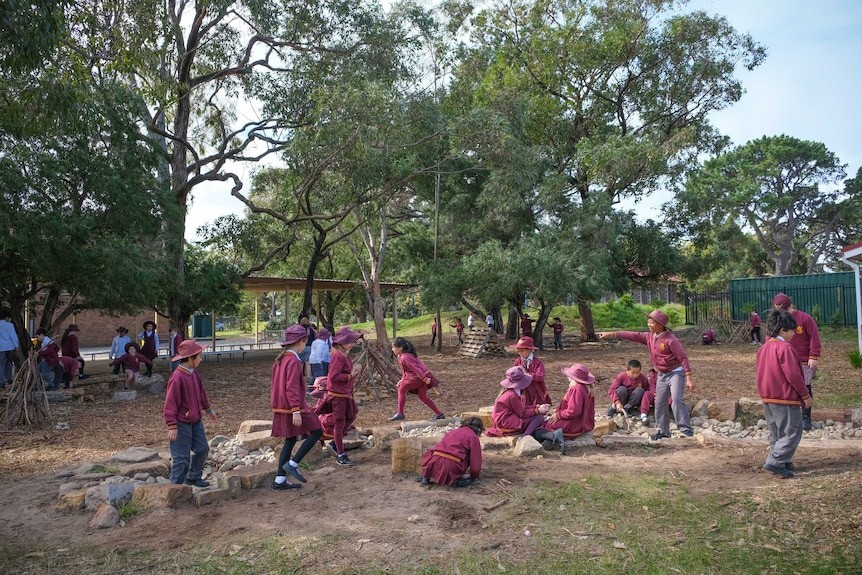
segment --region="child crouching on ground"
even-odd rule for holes
[[[610,416],[620,413],[631,416],[636,414],[641,405],[643,398],[649,387],[646,377],[642,374],[642,365],[638,360],[632,359],[627,363],[626,370],[618,374],[611,385],[608,391],[612,404],[605,415]],[[649,408],[647,405],[647,414]]]
[[[481,419],[477,417],[470,417],[463,421],[462,426],[445,434],[441,441],[436,444],[433,450],[426,451],[422,460],[422,474],[419,479],[425,486],[431,482],[441,485],[459,487],[465,487],[470,485],[479,477],[482,466],[481,444],[478,438],[482,434],[484,427]]]
[[[193,340],[188,340],[181,343],[178,348],[178,354],[170,359],[181,362],[168,381],[164,410],[165,421],[169,428],[168,436],[172,461],[171,474],[171,482],[177,484],[185,484],[201,488],[209,487],[209,482],[202,479],[203,468],[209,452],[208,442],[205,434],[202,418],[204,412],[208,414],[211,422],[217,422],[218,418],[208,399],[199,373],[197,369],[203,358],[202,353],[206,346],[200,346]]]
[[[762,468],[783,478],[793,477],[793,457],[802,437],[803,429],[802,408],[810,408],[813,402],[807,390],[798,354],[789,342],[795,334],[797,325],[793,315],[785,310],[772,310],[767,317],[767,340],[758,350],[756,360],[756,380],[759,394],[763,402],[765,417],[770,434],[770,452]]]

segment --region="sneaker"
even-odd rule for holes
[[[618,412],[614,406],[610,406],[607,411],[605,415],[610,417],[613,416]]]
[[[793,478],[794,473],[785,467],[776,466],[767,464],[762,465],[763,469],[781,477],[783,479]]]
[[[192,479],[186,478],[185,483],[186,485],[190,485],[194,487],[203,488],[208,488],[210,485],[210,483],[200,478],[196,479]]]
[[[446,416],[442,412],[438,414],[437,414],[432,418],[431,419],[432,421],[437,420],[445,420],[446,418]]]
[[[468,478],[460,478],[453,483],[453,487],[467,487],[473,484],[473,480]]]
[[[334,440],[325,443],[326,447],[330,453],[331,452],[335,457],[338,457],[338,454]]]
[[[430,480],[427,478],[421,475],[417,476],[416,481],[426,486],[430,484]]]
[[[670,438],[671,436],[660,431],[658,433],[650,435],[650,439],[654,441],[656,441],[660,440],[664,438]]]
[[[689,429],[685,429],[687,430],[682,430],[680,431],[681,435],[685,436],[686,437],[693,437],[694,433],[693,430]]]
[[[81,380],[85,379],[90,377],[90,375],[86,374],[79,374],[78,379]]]
[[[340,465],[347,466],[352,466],[356,464],[351,460],[350,460],[346,454],[341,455],[337,456],[336,463]]]
[[[793,472],[795,471],[795,467],[793,463],[792,462],[788,462],[786,463],[785,464],[785,468],[791,472]]]
[[[405,419],[404,415],[400,413],[396,413],[396,414],[388,418],[389,421],[400,421]]]
[[[289,461],[288,463],[284,464],[283,467],[284,470],[295,478],[303,483],[307,482],[306,478],[299,472],[298,467],[292,466]]]
[[[648,422],[648,415],[646,414],[641,414],[640,417],[641,421],[643,424],[647,424]]]
[[[271,485],[271,490],[277,491],[284,490],[296,489],[301,488],[301,484],[296,484],[286,481],[283,483],[278,483],[274,481]]]

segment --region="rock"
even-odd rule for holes
[[[821,421],[825,421],[828,426],[838,422],[843,424],[846,420],[846,414],[844,408],[834,409],[812,408],[812,420]],[[833,423],[829,423],[830,419]],[[852,419],[852,412],[851,417]]]
[[[193,497],[193,491],[192,487],[188,485],[169,484],[157,484],[153,485],[145,485],[139,486],[135,489],[132,501],[145,509],[166,508],[172,508],[181,503],[191,501]]]
[[[57,473],[54,477],[59,479],[71,477],[75,475],[75,472],[71,470],[67,470]]]
[[[691,420],[691,425],[694,427],[702,427],[703,425],[703,420],[699,417],[692,417]]]
[[[509,449],[515,446],[518,436],[492,437],[483,435],[479,437],[483,452],[488,451],[501,451]]]
[[[169,462],[159,459],[135,463],[120,466],[119,470],[119,474],[128,477],[133,477],[139,474],[147,474],[151,476],[157,476],[168,477],[170,469]]]
[[[384,451],[390,449],[390,444],[393,439],[397,439],[401,437],[400,425],[382,425],[376,426],[370,431],[373,437],[373,448]]]
[[[449,419],[436,420],[401,421],[401,429],[402,433],[407,433],[414,429],[448,426],[454,423],[454,422],[460,418],[447,418]],[[460,421],[458,421],[457,426],[460,426]]]
[[[312,472],[312,475],[324,476],[329,475],[336,472],[336,469],[333,467],[322,467]]]
[[[219,478],[218,483],[221,488],[224,481],[230,481],[234,478],[239,478],[241,488],[249,490],[263,488],[269,488],[276,476],[277,464],[262,464],[258,465],[237,467]]]
[[[102,465],[91,462],[82,462],[72,473],[72,475],[79,476],[85,475],[93,473],[99,473],[104,471],[104,466]]]
[[[81,490],[71,491],[64,494],[59,498],[58,502],[55,506],[55,510],[62,512],[78,511],[85,508],[86,497],[87,489],[79,489]]]
[[[489,406],[481,407],[478,409],[478,413],[482,415],[486,415],[491,416],[493,412],[493,405]]]
[[[761,419],[765,417],[764,412],[763,404],[761,400],[757,399],[743,397],[738,400],[739,413],[755,418]]]
[[[89,488],[86,492],[85,507],[90,510],[96,509],[103,504],[106,503],[118,508],[123,506],[127,502],[132,500],[136,488],[133,483],[127,482],[128,483],[104,484]]]
[[[485,414],[477,411],[478,412],[464,412],[459,415],[462,421],[470,417],[477,417],[482,419],[484,427],[487,429],[493,426],[492,418],[490,413]]]
[[[102,504],[98,509],[88,524],[91,528],[101,529],[114,527],[118,525],[120,521],[120,516],[118,510],[114,506],[107,504]]]
[[[237,434],[247,434],[262,431],[271,431],[272,427],[272,420],[245,420],[240,424]]]
[[[283,445],[285,438],[272,437],[270,429],[247,433],[236,435],[236,443],[238,447],[237,452],[241,449],[246,451],[240,455],[245,456],[248,452],[262,448],[264,446],[269,446],[273,448]]]
[[[616,447],[626,447],[634,445],[648,445],[649,441],[648,437],[628,435],[606,435],[599,438],[593,445],[597,445],[601,447],[611,448]]]
[[[573,439],[567,439],[565,443],[567,449],[571,449],[581,447],[596,447],[598,439],[596,436],[590,433],[586,433]],[[619,437],[625,437],[624,435]]]
[[[151,461],[159,458],[159,454],[157,450],[143,447],[133,447],[125,451],[114,454],[111,458],[111,460],[119,463],[128,463],[130,464]]]
[[[165,385],[163,381],[154,381],[146,385],[146,391],[151,394],[157,394],[165,392]]]
[[[599,438],[605,435],[611,435],[617,430],[617,426],[613,420],[598,420],[595,422],[595,426],[592,431],[593,437]]]
[[[236,493],[226,489],[207,489],[207,490],[196,492],[193,497],[196,507],[199,507],[219,501],[236,497]]]
[[[730,399],[717,399],[709,402],[708,411],[709,418],[719,419],[723,421],[736,421],[737,408],[738,404],[736,400]]]
[[[695,405],[692,411],[691,410],[692,415],[696,414],[705,419],[708,415],[709,401],[705,399],[700,399]]]
[[[432,449],[439,439],[430,437],[416,437],[412,438],[404,438],[392,440],[390,445],[391,449],[391,471],[393,474],[402,473],[411,473],[418,474],[421,470],[421,460],[425,450]]]
[[[534,457],[543,453],[544,449],[540,443],[531,436],[523,436],[517,442],[513,451],[513,455],[520,457]]]
[[[220,446],[229,442],[230,438],[226,436],[222,435],[217,435],[209,440],[209,444],[210,448],[216,448]]]
[[[112,399],[114,401],[127,401],[136,400],[137,396],[137,391],[133,390],[129,390],[125,391],[120,391],[114,392]]]
[[[862,427],[862,408],[858,408],[850,410],[850,420],[855,426]]]

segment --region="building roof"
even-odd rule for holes
[[[243,279],[243,290],[250,292],[299,291],[305,290],[307,278],[248,277]],[[362,285],[362,282],[348,280],[314,279],[312,289],[316,291],[341,291],[353,289]],[[380,287],[385,290],[408,289],[416,286],[415,284],[391,282],[381,282]]]
[[[852,258],[862,256],[862,242],[858,242],[858,243],[842,248],[842,252],[847,258],[852,259]]]

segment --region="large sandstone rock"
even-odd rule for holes
[[[55,511],[65,512],[78,511],[85,508],[86,495],[87,491],[86,489],[79,489],[81,490],[67,492],[61,495],[55,507]]]
[[[490,413],[483,413],[476,411],[478,412],[464,412],[460,414],[460,419],[465,420],[471,417],[476,417],[480,418],[483,422],[484,427],[487,429],[493,426],[493,422],[492,417]]]
[[[372,428],[371,433],[373,440],[373,448],[384,451],[389,449],[391,441],[401,437],[400,425],[382,425]]]
[[[85,501],[85,507],[89,510],[98,509],[101,505],[106,503],[118,508],[132,500],[136,488],[134,484],[130,483],[120,483],[116,484],[100,485],[87,489]]]
[[[764,413],[763,402],[759,399],[743,397],[738,400],[739,413],[757,419],[762,419],[765,417]]]
[[[616,431],[617,427],[616,423],[612,420],[600,420],[595,422],[595,425],[592,434],[594,437],[599,438],[605,435],[609,435]]]
[[[736,421],[738,402],[732,399],[717,399],[709,402],[708,411],[708,417],[712,419],[716,419],[720,421]]]
[[[573,439],[566,440],[566,448],[569,449],[581,447],[596,447],[601,436],[596,436],[590,433],[586,433]]]
[[[254,451],[259,449],[264,446],[269,446],[274,448],[284,444],[284,438],[272,437],[270,430],[263,430],[254,432],[237,434],[236,439],[237,445],[249,451]]]
[[[855,427],[862,427],[862,408],[851,409],[851,420]]]
[[[236,492],[225,489],[208,489],[194,494],[194,502],[197,507],[236,497]]]
[[[92,518],[89,523],[89,527],[101,529],[114,527],[118,525],[120,521],[119,511],[113,506],[106,503],[100,506]]]
[[[440,439],[437,437],[415,437],[391,440],[391,469],[393,474],[400,473],[415,473],[417,474],[421,472],[421,460],[425,451],[433,448]]]
[[[478,413],[482,415],[486,415],[491,416],[493,412],[493,405],[489,406],[485,406],[478,409]]]
[[[277,463],[273,464],[261,464],[250,466],[239,467],[226,473],[219,479],[218,484],[219,488],[230,489],[232,481],[237,481],[233,478],[238,478],[241,488],[247,490],[265,488],[269,488],[276,476]]]
[[[705,418],[709,417],[708,407],[709,409],[709,400],[705,399],[700,399],[695,405],[691,412],[692,416],[696,415]]]
[[[237,434],[244,434],[253,433],[261,431],[271,431],[272,427],[272,420],[245,420],[240,424]]]
[[[479,438],[483,451],[503,451],[514,447],[519,436],[493,437],[483,436]]]
[[[112,400],[115,401],[132,401],[137,399],[137,391],[133,390],[127,390],[125,391],[117,391],[113,393]]]
[[[114,454],[111,458],[112,461],[120,463],[139,463],[147,461],[151,461],[159,458],[159,454],[157,450],[143,447],[133,447],[125,451]]]
[[[191,501],[193,497],[193,490],[192,486],[175,484],[156,484],[152,485],[141,485],[136,488],[134,494],[132,501],[145,509],[168,508],[173,508],[182,503]]]
[[[541,454],[544,454],[545,451],[541,443],[531,436],[523,436],[517,442],[513,451],[513,455],[521,457],[534,457]]]
[[[606,435],[599,437],[595,444],[606,448],[649,445],[649,438],[640,436],[630,435]]]

